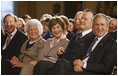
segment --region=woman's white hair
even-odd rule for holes
[[[42,35],[43,31],[43,27],[40,21],[36,19],[32,19],[28,21],[28,23],[27,21],[25,26],[24,29],[26,33],[28,30],[28,26],[32,26],[36,24],[38,28],[40,34],[38,35]]]

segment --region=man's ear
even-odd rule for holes
[[[17,27],[18,23],[19,22],[15,22],[15,27]]]
[[[107,25],[108,27],[107,26],[107,31],[109,31],[109,25]]]

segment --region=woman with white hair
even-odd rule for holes
[[[27,34],[28,38],[29,39],[25,42],[24,43],[22,46],[21,50],[21,54],[20,54],[19,58],[15,57],[12,58],[11,62],[13,65],[13,67],[21,67],[21,71],[20,74],[23,75],[32,75],[32,73],[34,66],[32,63],[37,62],[38,58],[38,54],[41,53],[42,50],[44,46],[45,42],[45,41],[41,36],[41,35],[43,32],[43,28],[41,22],[36,19],[32,19],[28,21],[25,26],[24,29]]]

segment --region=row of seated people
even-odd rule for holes
[[[77,17],[76,18],[76,15],[74,19],[70,18],[69,19],[65,16],[64,15],[60,15],[60,17],[64,20],[65,24],[65,29],[66,27],[64,34],[65,32],[67,39],[68,37],[69,41],[76,32],[80,32],[81,30],[81,28],[79,27],[80,19],[79,21]],[[42,37],[46,40],[49,38],[53,38],[53,34],[51,34],[50,30],[49,32],[49,27],[48,26],[49,22],[52,17],[50,14],[44,14],[40,19],[40,21],[43,26],[43,30]],[[19,17],[17,23],[16,28],[20,31],[26,35],[25,30],[24,32],[24,27],[26,22],[32,19],[29,15],[25,14],[27,15],[22,16],[22,18]],[[114,39],[116,40],[117,38],[116,33],[117,35],[117,30],[116,32],[117,28],[117,19],[113,18],[112,18],[109,16],[108,16],[110,20],[109,27],[109,32]],[[78,11],[78,13],[82,13],[82,11]],[[4,34],[4,30],[3,33],[1,34]],[[82,16],[77,16],[79,17],[80,17]]]
[[[72,74],[81,75],[87,75],[96,74],[94,75],[103,74],[111,74],[113,68],[117,61],[117,45],[116,40],[111,35],[115,33],[109,33],[110,21],[110,19],[105,14],[99,13],[94,16],[94,14],[91,10],[87,9],[87,10],[79,12],[75,15],[74,22],[74,24],[76,28],[76,34],[73,30],[69,36],[68,29],[68,20],[66,16],[57,16],[50,18],[42,18],[40,21],[36,19],[31,19],[25,23],[24,28],[24,33],[23,33],[16,29],[16,25],[18,24],[16,16],[15,16],[11,14],[7,14],[4,18],[4,25],[7,32],[6,34],[2,36],[1,41],[1,51],[2,56],[1,61],[1,74],[4,75],[20,75],[18,74],[25,75],[55,75],[74,75]],[[45,34],[50,34],[50,37],[48,39],[44,39],[43,36],[47,35]],[[114,22],[110,24],[113,26]],[[117,20],[115,19],[116,20],[116,24],[117,24]],[[48,31],[47,33],[44,31]],[[53,37],[51,37],[52,34]]]

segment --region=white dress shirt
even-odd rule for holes
[[[33,42],[29,41],[29,44],[32,44],[36,42],[36,40],[32,41]]]
[[[82,36],[80,37],[82,37],[91,32],[92,30],[93,29],[89,29],[89,30],[82,32]]]

